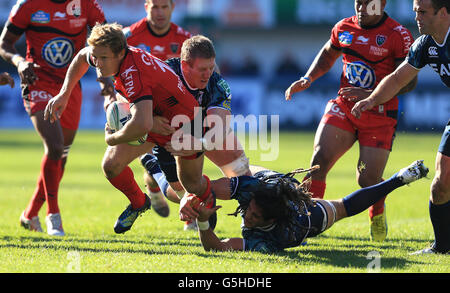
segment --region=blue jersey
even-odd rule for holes
[[[291,202],[292,215],[294,224],[289,227],[283,226],[276,223],[266,227],[252,228],[246,228],[242,223],[242,235],[244,239],[244,250],[258,251],[263,252],[273,252],[280,251],[286,248],[299,246],[308,235],[311,227],[311,220],[309,215],[302,214],[297,206]],[[241,176],[231,178],[231,188],[232,194],[231,198],[237,200],[241,206],[247,206],[252,198],[254,192],[263,184],[272,183],[268,176],[275,176],[273,183],[275,183],[282,174],[267,170],[257,173],[253,176]],[[287,179],[298,184],[297,180],[292,177]],[[306,213],[310,207],[305,207]]]
[[[409,51],[407,58],[407,62],[415,68],[420,69],[427,65],[431,67],[439,74],[442,81],[447,87],[450,87],[450,27],[443,44],[439,44],[429,35],[423,35],[414,42]]]
[[[201,107],[205,115],[207,110],[211,108],[221,108],[227,110],[231,112],[231,92],[227,82],[223,79],[221,75],[216,72],[213,72],[212,76],[211,76],[205,89],[191,89],[184,78],[181,68],[181,63],[180,58],[172,58],[166,61],[166,62],[176,73],[180,78],[185,86],[196,99]]]

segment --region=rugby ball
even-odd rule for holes
[[[132,116],[130,110],[130,103],[125,102],[114,101],[116,102],[111,103],[106,112],[106,116],[108,127],[114,132],[119,130],[130,120]],[[133,145],[139,145],[144,144],[147,138],[147,133],[144,136],[137,140],[128,142],[128,144]]]

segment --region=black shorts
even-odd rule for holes
[[[441,140],[438,151],[444,155],[446,156],[450,156],[450,121],[449,119],[448,123],[445,128]]]

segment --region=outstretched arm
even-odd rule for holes
[[[407,61],[404,61],[394,72],[387,76],[380,82],[376,88],[369,97],[356,103],[352,109],[351,112],[353,115],[359,118],[362,112],[368,110],[372,109],[376,105],[382,104],[388,101],[406,87],[417,77],[419,70],[410,65]]]
[[[331,41],[328,41],[323,47],[314,60],[307,72],[303,77],[291,84],[285,92],[285,100],[291,100],[293,94],[304,90],[308,88],[313,82],[326,73],[332,68],[335,62],[342,53],[341,51],[336,49],[331,45]]]
[[[50,119],[50,122],[54,123],[53,122],[60,118],[63,112],[66,107],[73,89],[79,81],[89,69],[89,65],[86,58],[87,58],[89,48],[87,47],[81,49],[72,61],[69,67],[65,77],[64,82],[60,91],[56,96],[50,99],[45,109],[44,116],[44,120]]]

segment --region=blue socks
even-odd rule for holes
[[[429,211],[430,217],[433,227],[435,238],[435,242],[433,245],[433,249],[440,253],[448,253],[450,249],[450,201],[444,204],[440,205],[434,205],[430,200],[429,205]]]
[[[400,179],[396,177],[397,173],[389,179],[378,184],[368,187],[360,189],[350,194],[343,199],[343,203],[347,213],[348,217],[358,214],[365,210],[397,188],[405,185]]]

